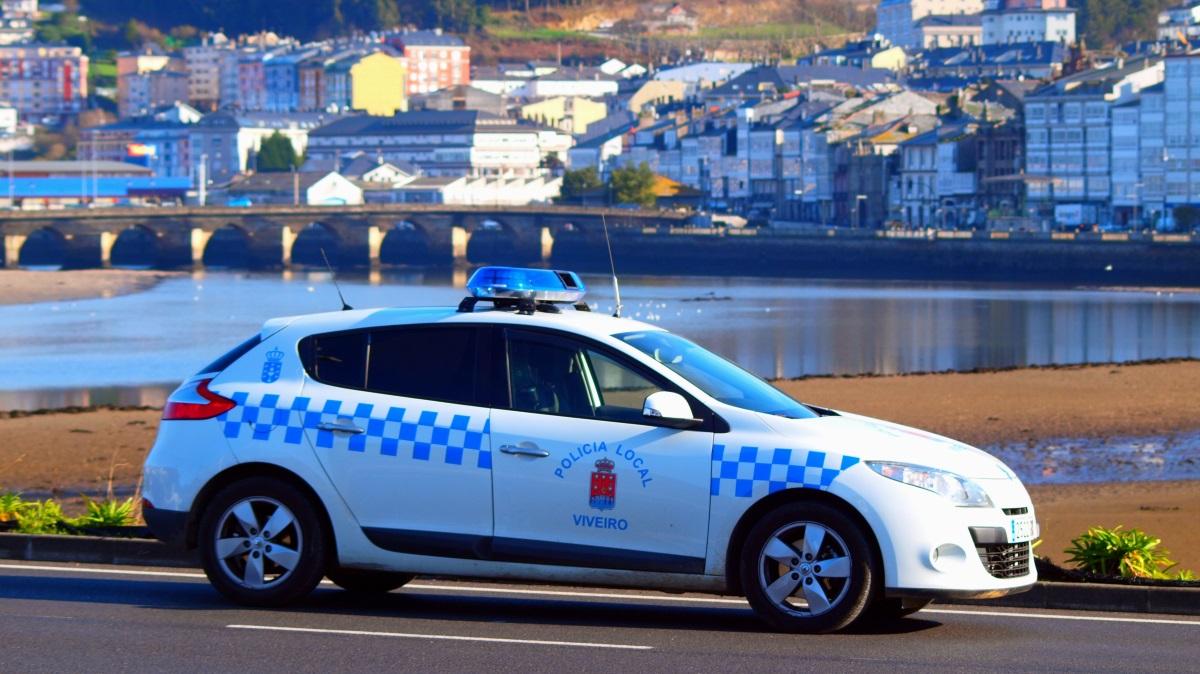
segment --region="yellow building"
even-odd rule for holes
[[[588,126],[607,117],[607,107],[604,103],[581,97],[555,97],[528,104],[521,107],[521,116],[526,119],[558,128],[568,133],[577,134],[585,133]]]
[[[686,97],[687,83],[681,81],[663,80],[649,80],[628,100],[628,109],[635,114],[639,114],[644,106],[652,104],[656,105],[674,101],[681,101]]]
[[[900,47],[892,47],[877,52],[871,56],[871,67],[890,70],[897,73],[907,67],[907,53]]]
[[[349,70],[351,90],[350,108],[375,116],[391,116],[399,112],[407,110],[406,85],[406,67],[403,61],[382,51],[377,51],[358,60]]]

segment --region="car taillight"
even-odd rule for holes
[[[174,393],[165,405],[162,420],[202,420],[214,418],[236,407],[237,402],[219,395],[209,390],[208,385],[212,380],[208,379],[197,380],[189,389],[182,389]],[[203,400],[187,400],[188,397],[197,397]]]

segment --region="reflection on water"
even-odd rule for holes
[[[984,448],[990,453],[1004,461],[1026,484],[1054,484],[1105,481],[1162,480],[1183,480],[1200,479],[1200,432],[1156,436],[1097,439],[1052,439],[1033,442],[1005,444]]]
[[[689,277],[629,277],[621,280],[625,314],[677,331],[769,378],[825,374],[898,373],[1200,356],[1200,294],[1055,289],[989,285],[888,283]],[[27,408],[101,397],[136,404],[148,393],[115,393],[116,388],[152,384],[169,388],[259,328],[267,317],[334,310],[340,306],[326,273],[243,274],[210,272],[165,281],[150,291],[115,298],[0,307],[0,392],[0,408]],[[462,297],[466,271],[411,272],[339,277],[349,304],[359,307],[453,305]],[[589,299],[597,311],[612,312],[611,290],[606,277],[586,277]],[[91,389],[86,393],[68,393],[64,389]]]
[[[174,389],[174,385],[123,386],[13,390],[0,390],[0,410],[30,410],[101,406],[124,407],[162,407],[169,393]]]

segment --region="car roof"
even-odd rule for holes
[[[424,324],[484,323],[549,328],[600,339],[621,333],[650,330],[661,331],[662,328],[631,319],[613,317],[606,314],[576,310],[567,305],[557,304],[562,313],[538,312],[532,315],[520,314],[516,312],[492,309],[485,303],[472,312],[460,312],[454,307],[401,307],[335,311],[270,319],[263,326],[262,335],[264,339],[286,327],[305,335],[318,333],[401,325]]]

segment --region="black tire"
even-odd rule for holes
[[[384,594],[403,586],[415,577],[409,574],[344,568],[333,566],[326,572],[326,576],[335,584],[342,589],[355,594],[369,595],[374,594]]]
[[[240,604],[272,607],[290,604],[310,594],[323,575],[327,560],[326,536],[315,506],[306,495],[290,484],[274,478],[256,476],[233,483],[216,494],[204,510],[199,529],[199,547],[204,570],[211,583],[221,594]],[[266,528],[274,524],[284,524],[278,532]]]
[[[886,626],[920,611],[932,603],[933,599],[887,598],[880,598],[870,604],[859,619],[858,623],[876,626]]]
[[[784,505],[766,514],[749,532],[740,556],[740,577],[747,599],[759,617],[775,630],[792,633],[824,633],[843,629],[861,616],[878,592],[882,577],[876,566],[872,549],[861,526],[837,508],[821,503],[796,502]]]

